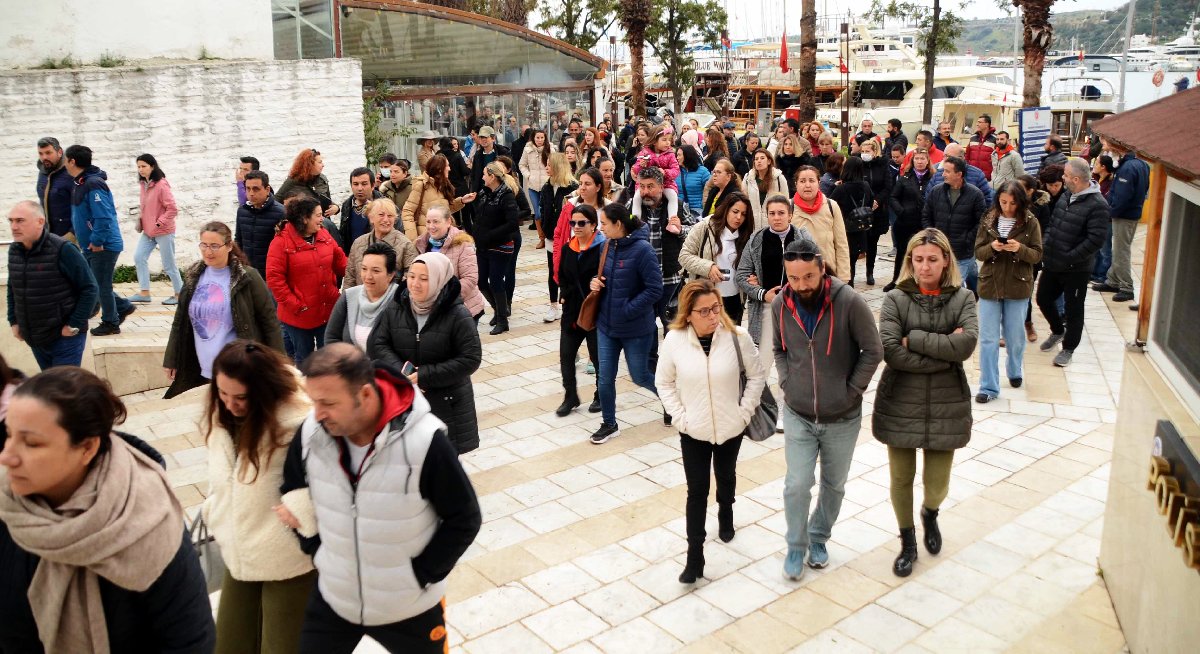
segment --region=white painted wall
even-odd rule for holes
[[[47,58],[60,59],[67,56],[84,63],[95,63],[105,52],[133,61],[153,58],[197,59],[204,48],[209,56],[225,59],[274,59],[270,0],[0,0],[0,68],[29,67],[37,65]]]
[[[121,221],[126,246],[119,262],[131,265],[136,233],[133,228],[139,203],[135,158],[144,151],[153,154],[171,182],[180,212],[177,227],[177,257],[181,264],[197,260],[198,227],[209,220],[222,220],[233,226],[237,208],[234,174],[240,155],[257,156],[275,188],[282,184],[297,152],[313,146],[322,152],[334,200],[340,203],[349,195],[349,171],[365,164],[362,112],[361,65],[356,59],[262,62],[196,62],[138,68],[90,69],[58,71],[0,71],[0,210],[5,214],[17,201],[36,198],[36,140],[43,136],[55,136],[66,147],[77,142],[94,149],[94,163],[106,171]],[[6,221],[0,221],[0,238],[11,238]],[[151,256],[151,268],[159,269],[157,254]],[[0,268],[6,267],[7,257],[0,257]]]

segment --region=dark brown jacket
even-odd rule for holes
[[[1017,222],[1008,234],[1008,240],[1020,243],[1021,247],[1017,252],[997,251],[992,248],[992,242],[1000,237],[997,227],[998,215],[991,210],[981,221],[975,243],[975,256],[980,261],[978,291],[980,298],[990,300],[1023,299],[1032,297],[1034,286],[1034,268],[1042,259],[1042,239],[1040,226],[1034,215],[1028,212],[1025,217]]]

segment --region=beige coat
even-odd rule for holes
[[[832,270],[833,275],[844,281],[848,280],[854,271],[853,264],[850,260],[848,240],[843,218],[839,205],[826,197],[820,210],[815,215],[804,213],[798,206],[794,209],[791,224],[802,229],[806,229],[818,245],[827,264]]]
[[[464,203],[456,198],[448,198],[444,196],[430,183],[428,178],[424,173],[413,178],[412,187],[408,200],[401,209],[401,217],[404,234],[410,241],[414,241],[426,232],[425,223],[425,216],[428,208],[439,202],[449,206],[451,213],[457,212],[463,208]]]
[[[398,278],[403,277],[418,254],[412,241],[397,229],[393,229],[381,239],[376,239],[373,229],[354,240],[349,253],[346,273],[343,280],[343,289],[348,289],[361,284],[360,268],[365,251],[370,244],[380,240],[392,246],[397,253],[396,274]]]

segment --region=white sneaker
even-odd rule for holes
[[[551,304],[548,309],[543,321],[546,323],[550,323],[556,321],[560,318],[559,304]]]

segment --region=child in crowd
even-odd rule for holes
[[[635,178],[642,168],[652,166],[662,168],[664,180],[664,196],[668,203],[668,218],[678,216],[678,187],[675,181],[680,172],[680,165],[675,155],[672,140],[673,129],[665,122],[651,128],[647,141],[648,145],[644,146],[638,154],[632,169]],[[632,213],[640,219],[642,210],[640,190],[635,192],[632,204]],[[674,233],[678,233],[679,227],[672,225],[666,228]]]

